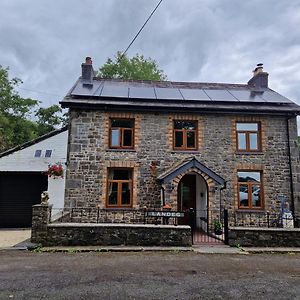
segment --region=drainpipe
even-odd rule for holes
[[[290,142],[289,125],[289,120],[293,117],[288,118],[287,116],[286,121],[287,138],[288,146],[288,151],[289,165],[290,177],[290,181],[291,199],[291,209],[293,217],[295,220],[294,209],[294,187],[293,176],[291,160]]]
[[[161,187],[162,193],[162,203],[163,201],[162,206],[165,206],[166,202],[165,204],[165,189],[162,185]]]

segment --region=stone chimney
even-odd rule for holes
[[[268,88],[268,78],[269,74],[268,73],[263,71],[263,64],[261,63],[259,63],[253,71],[253,77],[248,81],[248,85],[249,85],[257,89],[263,89]]]
[[[92,65],[92,61],[91,57],[86,57],[85,62],[86,63],[82,63],[81,68],[82,66],[82,74],[81,78],[84,80],[90,81],[90,83],[95,75],[95,73]]]

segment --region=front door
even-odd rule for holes
[[[178,192],[178,202],[177,200],[178,206],[178,211],[189,211],[190,208],[196,209],[196,175],[188,174],[183,177],[179,183]],[[187,225],[191,224],[190,223],[188,214],[188,212],[184,218],[179,218],[178,223],[182,225],[186,224]]]

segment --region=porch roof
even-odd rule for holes
[[[185,160],[174,166],[165,172],[159,175],[158,179],[162,185],[168,182],[177,176],[183,173],[189,169],[193,168],[197,169],[203,173],[207,175],[219,185],[226,187],[226,181],[220,176],[200,162],[194,157],[192,157]]]

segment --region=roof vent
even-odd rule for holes
[[[249,85],[259,90],[262,89],[268,88],[268,73],[263,71],[263,64],[261,63],[259,63],[253,71],[253,77],[248,81],[248,85]]]
[[[85,81],[87,81],[83,83],[86,84],[92,84],[92,80],[95,75],[95,73],[92,65],[92,61],[91,57],[86,57],[85,62],[86,63],[82,63],[81,68],[82,66],[82,74],[81,78]]]

